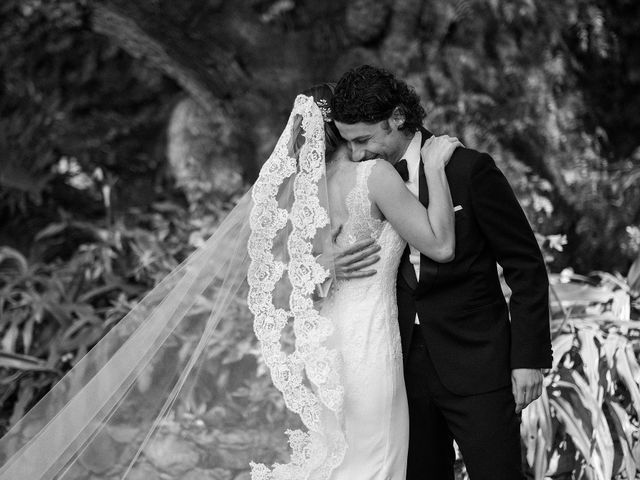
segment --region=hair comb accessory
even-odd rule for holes
[[[332,121],[331,114],[331,109],[326,99],[319,99],[316,103],[321,111],[323,119],[326,122],[330,122]]]

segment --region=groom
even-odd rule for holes
[[[425,479],[452,480],[455,455],[452,442],[458,442],[471,480],[523,480],[519,427],[521,410],[541,395],[542,369],[551,367],[552,356],[550,341],[547,273],[536,239],[509,184],[490,156],[467,148],[457,148],[446,168],[455,212],[456,251],[453,262],[440,264],[422,255],[412,247],[407,247],[401,262],[397,282],[397,296],[410,419],[410,440],[407,479],[412,480]],[[336,126],[351,148],[353,161],[382,158],[395,165],[409,188],[425,206],[429,202],[420,149],[431,133],[421,126],[425,113],[414,91],[387,71],[366,65],[345,73],[335,87],[332,109]],[[361,252],[342,257],[338,276],[362,276],[375,260],[369,245]],[[495,263],[501,264],[512,294],[508,308],[502,293]]]

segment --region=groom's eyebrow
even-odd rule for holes
[[[353,139],[352,141],[355,142],[362,142],[369,139],[371,137],[367,135],[363,135],[365,136],[360,136]]]

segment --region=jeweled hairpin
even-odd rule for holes
[[[321,111],[323,119],[326,122],[330,122],[332,121],[331,114],[331,109],[328,103],[325,99],[319,99],[316,103]]]

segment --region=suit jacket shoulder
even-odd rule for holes
[[[460,147],[455,150],[445,170],[447,176],[451,184],[459,186],[465,185],[469,183],[474,172],[478,169],[479,165],[486,161],[483,157],[489,156],[478,151],[464,147]]]

